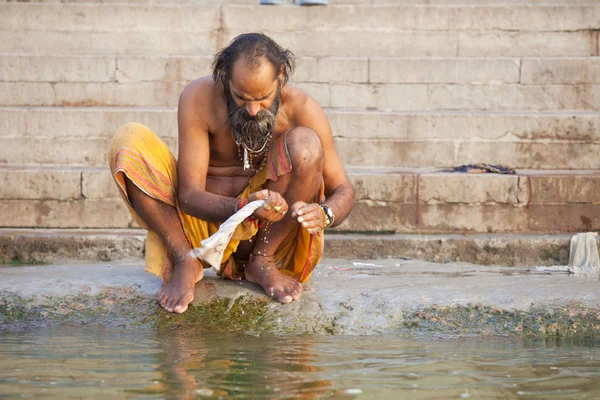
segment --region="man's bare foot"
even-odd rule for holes
[[[204,272],[202,264],[195,258],[186,257],[181,263],[175,265],[172,278],[169,282],[164,285],[159,294],[159,301],[162,307],[169,312],[174,312],[180,314],[186,311],[194,296],[194,285],[203,278]]]
[[[245,268],[245,278],[249,281],[258,284],[265,290],[268,295],[281,302],[286,304],[299,298],[302,290],[302,285],[294,279],[280,273],[271,256],[257,256],[253,254]]]

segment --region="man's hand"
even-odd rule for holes
[[[265,199],[266,201],[264,205],[256,210],[252,215],[256,218],[270,222],[276,222],[282,219],[288,211],[288,206],[286,201],[278,192],[270,191],[266,189],[253,193],[248,197],[248,202]]]
[[[304,227],[311,234],[316,234],[325,228],[325,216],[319,204],[313,203],[308,204],[304,202],[300,201],[293,204],[291,208],[292,213],[291,217]]]

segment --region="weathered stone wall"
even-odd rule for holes
[[[255,0],[207,1],[110,1],[0,2],[0,228],[125,228],[134,226],[107,172],[107,149],[111,135],[123,122],[140,121],[158,133],[175,153],[177,145],[176,107],[179,94],[187,82],[210,72],[211,55],[234,36],[244,31],[264,31],[299,55],[293,83],[307,90],[325,107],[331,122],[336,146],[358,191],[354,213],[338,230],[365,232],[443,233],[506,232],[564,232],[600,230],[600,5],[584,1],[502,1],[437,1],[331,0],[328,7],[260,7]],[[518,168],[518,176],[460,175],[437,172],[453,166],[482,162]]]

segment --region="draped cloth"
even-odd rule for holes
[[[171,279],[173,268],[173,260],[164,242],[134,210],[128,198],[125,183],[125,176],[142,191],[152,198],[167,204],[175,208],[185,235],[192,248],[201,247],[201,242],[218,231],[220,224],[206,221],[184,213],[179,206],[177,198],[177,161],[167,146],[157,135],[144,125],[137,123],[129,123],[118,129],[112,140],[108,156],[112,176],[117,184],[120,193],[135,221],[147,231],[145,258],[146,262],[146,270],[162,278],[165,283]],[[281,273],[292,277],[300,282],[308,280],[312,272],[322,257],[324,245],[323,232],[311,235],[299,223],[285,238],[275,253],[274,260]],[[292,168],[291,160],[288,153],[285,134],[273,139],[268,153],[266,166],[250,178],[248,185],[237,198],[247,198],[250,194],[261,190],[266,184],[268,180],[277,181],[279,177],[291,172]],[[253,240],[259,229],[257,221],[245,220],[237,226],[223,252],[222,264],[218,273],[223,279],[243,279],[244,260],[235,260],[233,256],[241,240]],[[323,196],[325,186],[321,185],[320,193],[316,194],[314,201],[319,202]],[[211,267],[206,261],[201,260],[205,267]]]

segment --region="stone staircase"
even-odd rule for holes
[[[326,108],[335,136],[336,146],[358,191],[353,214],[336,230],[345,232],[450,234],[455,233],[565,233],[600,229],[600,3],[595,0],[331,0],[328,7],[257,6],[258,0],[112,0],[17,2],[0,0],[0,225],[8,236],[15,229],[122,229],[135,227],[109,176],[106,153],[111,135],[123,122],[143,122],[160,135],[175,152],[177,144],[176,107],[180,90],[191,80],[209,73],[212,55],[240,32],[264,31],[299,57],[292,83],[308,91]],[[439,172],[458,165],[478,162],[501,164],[517,169],[518,175],[466,174]]]

